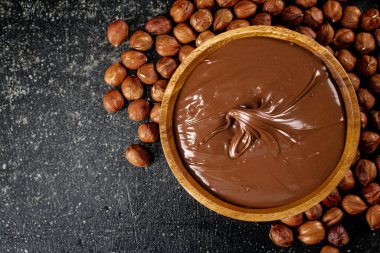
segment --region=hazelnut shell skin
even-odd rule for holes
[[[349,242],[349,236],[347,232],[343,226],[339,224],[338,224],[331,227],[328,232],[327,238],[329,243],[337,247],[341,247],[345,245]]]
[[[159,124],[160,122],[160,115],[161,107],[161,103],[156,103],[153,107],[150,113],[150,117],[151,121],[156,123]]]
[[[133,144],[128,147],[127,148],[125,152],[125,158],[133,165],[137,167],[140,167],[145,168],[149,166],[151,160],[151,156],[148,150],[142,146],[138,144]]]
[[[132,70],[136,70],[139,68],[147,62],[147,56],[142,52],[134,50],[126,50],[121,56],[121,60],[124,66],[128,69]]]
[[[292,227],[296,227],[300,226],[303,222],[304,221],[304,217],[303,213],[301,213],[287,218],[281,219],[281,222],[288,226]]]
[[[269,233],[269,237],[272,241],[274,243],[278,246],[281,247],[288,247],[292,245],[294,241],[293,233],[291,229],[290,229],[284,225],[280,224],[272,224]]]
[[[128,25],[125,21],[121,20],[117,20],[119,21],[115,21],[108,25],[107,30],[107,37],[110,44],[117,47],[118,46],[128,37],[129,30],[129,26]]]
[[[179,56],[178,57],[180,62],[182,63],[193,50],[195,50],[194,46],[186,45],[182,47],[181,48],[179,52]]]
[[[127,72],[126,70],[120,63],[116,62],[108,67],[104,75],[104,81],[111,86],[117,86],[121,84],[126,77],[127,76]]]
[[[221,31],[225,30],[232,21],[233,20],[233,16],[232,12],[228,9],[219,9],[215,14],[214,18],[213,27],[214,31]]]
[[[189,19],[194,10],[194,6],[192,2],[185,0],[177,0],[176,2],[175,0],[170,10],[170,15],[175,22],[177,23],[181,23]]]
[[[115,89],[113,90],[111,90],[106,93],[103,98],[103,103],[104,109],[108,112],[112,113],[116,112],[121,109],[124,105],[125,102],[123,97],[119,91]]]
[[[147,22],[145,25],[145,30],[149,33],[153,35],[159,35],[166,34],[170,32],[172,28],[172,23],[170,19],[164,16],[157,16],[147,21]]]
[[[154,65],[151,63],[147,63],[143,65],[137,70],[137,75],[140,80],[144,83],[148,85],[151,85],[155,83],[158,79],[158,74],[156,70]]]
[[[256,13],[257,7],[257,5],[256,4],[252,2],[247,0],[245,0],[238,2],[234,7],[234,12],[237,18],[240,19],[246,19],[252,16]]]
[[[310,245],[312,245],[320,243],[325,237],[325,231],[323,225],[320,221],[308,221],[303,224],[297,229],[298,233],[298,239],[305,244]]]
[[[152,143],[157,142],[157,141],[159,138],[159,129],[158,124],[157,124],[153,122],[148,122],[150,123],[142,123],[138,128],[138,136],[140,140],[141,141],[145,143]]]
[[[191,16],[190,21],[191,26],[198,32],[202,32],[208,29],[212,25],[213,21],[213,17],[211,13],[208,9],[199,9]]]
[[[151,95],[152,99],[156,101],[157,102],[161,102],[163,98],[165,90],[167,86],[168,82],[167,80],[159,80],[152,86],[151,91]]]
[[[144,94],[144,87],[140,79],[135,76],[128,76],[123,82],[121,86],[121,91],[124,97],[128,100],[136,100],[142,98]]]
[[[173,56],[177,54],[180,48],[180,45],[175,37],[168,35],[160,35],[156,37],[155,48],[157,53],[161,56]]]
[[[380,205],[378,204],[372,206],[367,210],[366,217],[367,223],[368,223],[371,229],[371,230],[375,230],[380,228]]]
[[[153,44],[153,40],[151,36],[146,32],[145,31],[137,30],[139,31],[135,31],[131,36],[129,42],[130,42],[130,46],[135,49],[141,51],[147,51],[151,49]]]
[[[137,99],[130,103],[127,109],[129,118],[134,121],[142,121],[148,118],[149,116],[150,110],[150,106],[148,102],[144,99]]]

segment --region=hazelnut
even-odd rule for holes
[[[140,80],[144,83],[149,85],[155,83],[158,79],[158,75],[153,64],[151,63],[147,63],[143,65],[137,70],[137,75]]]
[[[169,79],[171,78],[178,66],[178,65],[175,59],[168,57],[163,57],[159,59],[156,65],[157,72],[164,78]]]
[[[302,21],[304,16],[302,12],[299,8],[295,6],[290,5],[286,7],[285,7],[281,13],[281,21],[288,26],[294,27],[292,26],[298,26]]]
[[[295,0],[295,4],[304,8],[309,8],[315,6],[317,4],[317,0]]]
[[[176,2],[175,0],[170,10],[170,15],[176,23],[181,23],[189,19],[194,10],[194,6],[190,1],[184,0],[177,0]]]
[[[336,1],[332,0],[328,0],[323,6],[323,12],[326,18],[333,23],[334,23],[340,20],[342,16],[342,7],[340,3]]]
[[[177,38],[167,35],[158,35],[156,39],[156,43],[155,44],[156,48],[156,52],[161,56],[173,56],[177,54],[180,48],[180,45],[176,39]]]
[[[211,9],[215,4],[215,0],[195,0],[194,2],[198,10],[199,9],[204,9],[202,8]]]
[[[303,217],[303,213],[301,213],[287,218],[281,219],[281,222],[291,227],[296,227],[300,226],[303,222],[304,218]]]
[[[285,226],[286,225],[278,224],[272,224],[271,227],[269,234],[269,236],[273,243],[280,247],[288,247],[292,245],[294,241],[293,234],[292,230]]]
[[[199,34],[196,40],[196,46],[198,47],[200,46],[208,40],[216,36],[215,35],[213,32],[212,32],[208,30],[205,31]]]
[[[228,25],[227,30],[231,30],[250,26],[249,22],[246,20],[240,19],[236,19],[238,20],[234,20]]]
[[[128,113],[130,119],[134,121],[141,121],[147,119],[149,115],[150,109],[149,103],[144,99],[137,99],[130,103],[127,109]]]
[[[151,36],[146,32],[140,30],[133,33],[130,38],[130,46],[135,49],[142,51],[146,51],[151,49],[153,44],[153,40]]]
[[[365,109],[371,109],[375,104],[376,100],[374,96],[366,89],[362,88],[359,88],[357,92],[357,96],[359,104]]]
[[[366,10],[363,14],[361,18],[361,28],[368,31],[373,30],[379,27],[380,25],[380,15],[378,10],[373,8]]]
[[[126,50],[121,56],[121,60],[124,66],[129,69],[132,70],[136,70],[147,62],[147,56],[142,52],[134,50]]]
[[[250,0],[254,3],[257,4],[261,4],[265,2],[267,0]]]
[[[127,72],[125,68],[120,64],[117,62],[108,67],[105,73],[104,77],[104,81],[111,86],[117,86],[121,84],[126,77],[127,76]]]
[[[311,39],[315,39],[316,37],[316,33],[309,27],[304,26],[300,26],[296,28],[295,31],[307,36],[311,38]]]
[[[322,220],[328,227],[339,223],[342,219],[344,215],[344,213],[340,208],[336,207],[332,207],[324,213]]]
[[[339,253],[339,249],[336,248],[328,245],[324,246],[321,250],[320,253]]]
[[[200,9],[197,11],[191,16],[190,21],[191,26],[198,32],[202,32],[206,30],[212,25],[213,21],[213,17],[211,13],[208,9]]]
[[[372,76],[376,72],[377,68],[377,61],[375,57],[367,55],[362,55],[357,62],[356,67],[357,72],[362,75],[366,77]]]
[[[374,93],[378,95],[380,95],[380,74],[376,74],[372,76],[371,76],[368,81],[368,88]]]
[[[181,23],[176,26],[175,26],[173,30],[173,34],[180,43],[187,44],[195,40],[197,35],[195,31],[191,28],[191,26],[185,23]]]
[[[374,33],[374,37],[377,45],[378,46],[380,47],[380,29],[376,29]]]
[[[373,37],[370,33],[364,32],[357,34],[355,41],[355,47],[358,52],[364,54],[366,54],[374,50],[375,48],[375,41]]]
[[[215,14],[214,18],[213,27],[215,31],[222,31],[226,29],[227,27],[231,22],[233,18],[233,16],[232,12],[228,9],[219,9]]]
[[[148,143],[152,143],[156,142],[159,138],[159,129],[158,124],[157,124],[153,122],[148,122],[150,123],[143,123],[139,125],[138,130],[138,136],[141,142]]]
[[[153,35],[157,35],[166,34],[170,32],[172,28],[172,24],[170,19],[164,16],[157,16],[147,21],[147,22],[145,25],[145,30],[149,33]]]
[[[378,174],[380,175],[380,155],[377,155],[373,160],[376,165],[376,166],[378,170]]]
[[[281,13],[285,6],[285,4],[283,0],[266,0],[263,5],[262,7],[262,11],[270,14],[275,16]]]
[[[360,141],[359,145],[360,149],[363,153],[369,154],[375,152],[379,145],[380,141],[380,137],[377,133],[370,131],[363,131],[360,136]]]
[[[134,144],[127,147],[127,148],[125,152],[125,156],[128,161],[133,165],[137,167],[148,167],[150,163],[151,157],[150,153],[142,146],[138,144]]]
[[[361,190],[363,196],[366,200],[368,204],[376,204],[380,202],[380,185],[375,182],[373,182],[362,188],[362,192]]]
[[[151,121],[156,123],[159,124],[160,122],[160,117],[161,103],[156,103],[153,107],[150,113],[150,117]]]
[[[333,40],[334,36],[334,30],[331,25],[327,22],[323,24],[322,24],[317,32],[317,41],[324,46],[328,44]]]
[[[313,7],[308,10],[305,11],[303,21],[305,25],[310,26],[310,27],[315,29],[316,28],[323,23],[323,14],[321,10],[316,7]]]
[[[367,222],[372,230],[375,230],[380,228],[380,205],[378,204],[376,205],[374,205],[369,208],[366,214],[366,218]]]
[[[356,74],[352,73],[348,73],[348,76],[355,90],[358,90],[360,86],[360,80]]]
[[[355,35],[353,31],[349,29],[345,28],[340,28],[342,29],[337,30],[334,37],[333,41],[332,41],[335,47],[336,48],[341,49],[346,48],[352,44],[355,40]]]
[[[129,30],[129,26],[128,25],[125,21],[119,20],[117,21],[115,21],[108,25],[107,30],[107,37],[109,42],[114,46],[118,46],[127,38]]]
[[[104,95],[103,99],[103,103],[104,109],[108,112],[113,113],[121,109],[124,105],[124,99],[120,92],[117,90],[110,90]]]
[[[356,164],[360,159],[361,158],[361,154],[358,148],[354,159],[354,160],[351,165],[352,166]]]
[[[345,70],[348,72],[353,70],[355,66],[356,62],[356,58],[349,50],[343,49],[335,53],[335,56]]]
[[[168,82],[167,80],[157,80],[159,81],[155,82],[151,89],[151,97],[157,102],[161,102],[163,98],[165,90],[167,86]]]
[[[337,247],[341,247],[345,245],[349,242],[349,236],[347,232],[343,226],[339,224],[338,224],[331,227],[328,232],[327,238],[330,244],[331,244]]]
[[[375,179],[377,175],[377,172],[375,164],[371,161],[366,159],[360,159],[355,168],[355,173],[358,180],[363,186],[366,186],[367,185]]]
[[[334,55],[334,53],[333,49],[329,46],[328,45],[326,46],[325,47],[330,54]]]
[[[367,117],[365,113],[364,112],[360,112],[360,117],[361,129],[365,129],[367,125]]]
[[[341,202],[342,207],[348,214],[353,215],[359,214],[366,210],[367,208],[367,206],[362,199],[358,196],[350,194],[347,194],[342,200],[342,204]]]
[[[297,229],[298,233],[298,239],[305,244],[310,245],[317,244],[321,242],[324,239],[325,235],[325,231],[323,226],[321,222],[319,221],[308,221],[303,224]]]
[[[272,19],[270,14],[266,13],[259,13],[255,15],[251,21],[251,24],[254,25],[265,25],[270,26],[272,23]]]
[[[372,127],[376,129],[378,131],[380,131],[380,112],[378,111],[372,110],[369,115],[370,116],[370,120]]]
[[[216,0],[217,3],[219,7],[224,8],[228,8],[232,7],[238,2],[240,1],[238,0]]]
[[[128,76],[123,82],[121,87],[121,91],[124,97],[128,100],[134,100],[142,98],[144,94],[144,89],[143,85],[140,80],[140,79],[135,76]]]
[[[346,173],[344,178],[342,180],[339,185],[339,189],[342,190],[346,191],[352,189],[355,185],[355,181],[352,170],[350,168]]]
[[[246,19],[252,16],[256,13],[257,6],[256,4],[252,2],[247,0],[243,0],[236,4],[234,8],[234,12],[237,18],[240,19]]]
[[[352,29],[356,29],[359,25],[359,24],[361,13],[360,9],[356,6],[348,6],[344,8],[341,21],[341,25],[346,28]]]
[[[182,63],[187,57],[195,48],[189,45],[186,45],[182,47],[181,48],[179,52],[179,57],[178,57],[180,62]]]
[[[339,204],[341,200],[341,196],[338,190],[336,189],[334,189],[322,202],[326,207],[330,207],[339,205]]]
[[[304,212],[306,217],[310,220],[316,220],[320,218],[322,214],[322,207],[320,203],[317,204]]]

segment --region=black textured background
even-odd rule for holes
[[[30,0],[14,1],[0,0],[0,252],[206,252],[287,252],[273,245],[267,237],[269,225],[237,221],[223,217],[206,209],[189,196],[179,185],[171,173],[158,143],[149,147],[156,156],[153,165],[147,170],[134,168],[125,161],[123,155],[126,146],[137,141],[136,132],[137,124],[129,121],[125,110],[112,115],[105,113],[102,107],[102,96],[109,88],[102,80],[104,70],[128,47],[127,42],[117,49],[106,43],[105,32],[106,24],[118,18],[127,20],[132,31],[142,27],[146,18],[160,14],[165,14],[171,1],[167,0],[79,1]],[[351,236],[351,242],[344,248],[343,252],[380,252],[380,231],[371,232],[362,217],[344,221]],[[298,242],[289,252],[318,252],[321,246],[305,247]],[[377,0],[357,1],[361,6],[380,6]]]

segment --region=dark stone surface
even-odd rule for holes
[[[137,142],[136,132],[137,124],[129,121],[125,110],[115,114],[106,114],[102,107],[102,96],[109,88],[102,80],[103,71],[129,46],[125,43],[120,48],[113,48],[105,41],[105,25],[118,17],[127,20],[133,30],[140,28],[148,17],[166,13],[169,5],[169,0],[131,1],[74,1],[32,0],[12,1],[0,0],[0,252],[208,252],[276,252],[281,250],[273,246],[267,236],[269,225],[237,221],[223,217],[208,210],[199,204],[180,187],[167,166],[159,142],[149,147],[155,155],[155,161],[148,170],[134,168],[125,161],[123,155],[126,145]],[[362,218],[345,220],[352,241],[344,248],[344,252],[380,252],[380,232],[371,232]],[[317,252],[321,246],[306,247],[298,243],[288,252]],[[365,4],[374,6],[379,4],[374,1],[361,1],[361,7]]]

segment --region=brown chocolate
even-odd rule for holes
[[[335,82],[321,59],[297,45],[279,40],[267,38],[245,38],[230,42],[212,53],[193,70],[186,81],[178,97],[174,112],[175,136],[179,152],[185,164],[193,176],[209,191],[221,199],[240,206],[255,208],[266,208],[280,206],[297,200],[313,191],[322,184],[336,166],[344,149],[345,139],[345,120],[344,107]]]

